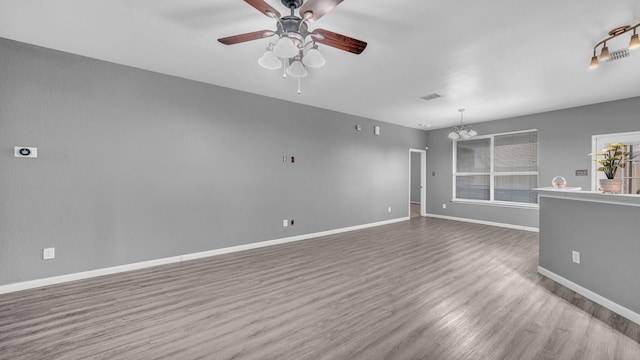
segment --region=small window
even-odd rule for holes
[[[531,190],[538,186],[538,143],[536,130],[483,136],[471,139],[454,141],[454,187],[453,200],[524,206],[537,206],[537,194]]]
[[[617,170],[615,177],[623,179],[623,183],[622,194],[640,194],[640,132],[627,132],[614,134],[594,135],[592,138],[592,152],[596,153],[606,148],[613,143],[620,143],[624,145],[622,150],[629,153],[625,167]],[[592,190],[596,192],[598,185],[598,180],[606,177],[602,172],[597,170],[596,162],[593,162],[592,169]]]

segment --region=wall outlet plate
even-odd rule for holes
[[[283,222],[283,227],[287,227],[289,226],[289,222],[288,219],[284,219]]]
[[[374,126],[374,135],[380,135],[381,131],[380,126]]]
[[[443,209],[446,209],[447,208],[447,204],[443,203],[442,206]]]
[[[14,157],[21,158],[37,158],[37,147],[19,146],[15,146],[14,149]]]
[[[580,264],[580,253],[577,251],[572,251],[572,261],[577,264]]]

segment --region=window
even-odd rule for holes
[[[619,143],[624,144],[623,151],[630,153],[625,168],[619,169],[615,177],[623,179],[623,184],[622,193],[627,194],[640,194],[640,165],[638,162],[640,159],[640,132],[630,132],[626,133],[595,135],[592,138],[592,153],[601,152],[601,150],[607,148],[610,143]],[[598,180],[606,177],[601,171],[597,171],[597,167],[595,162],[593,162],[592,169],[592,190],[596,192],[598,185]]]
[[[537,207],[537,194],[531,190],[538,185],[538,146],[536,129],[527,131],[483,136],[465,140],[455,140],[453,147],[454,151],[453,195],[453,200],[493,204],[499,204]]]

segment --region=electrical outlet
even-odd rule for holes
[[[288,219],[284,219],[283,222],[283,227],[288,227],[289,222]]]
[[[55,259],[55,248],[44,248],[43,251],[43,260]]]
[[[572,251],[572,261],[577,264],[580,264],[580,253],[577,251]]]
[[[444,209],[448,208],[447,207],[447,206],[444,202],[442,205],[443,210]]]
[[[388,213],[391,213],[392,212],[392,208],[390,205],[388,208]]]

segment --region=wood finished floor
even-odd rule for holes
[[[515,230],[429,218],[417,218],[405,222],[309,240],[69,283],[55,286],[0,295],[0,359],[405,359],[640,359],[640,327],[537,274],[537,234]]]

